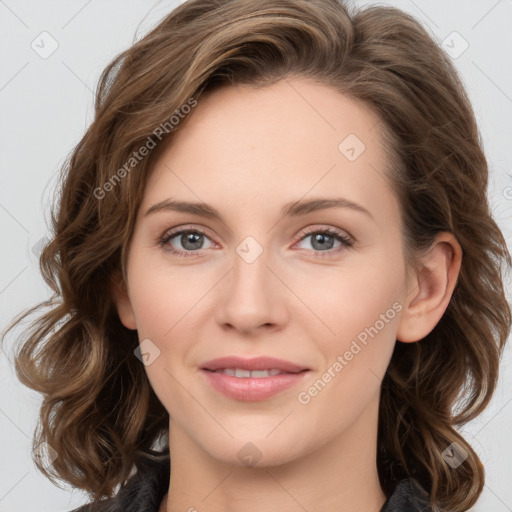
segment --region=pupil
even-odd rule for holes
[[[197,249],[196,245],[201,245],[198,241],[202,236],[201,234],[195,233],[189,233],[182,236],[182,243],[183,247],[190,249]]]
[[[325,250],[326,246],[328,249],[332,248],[333,244],[334,241],[332,236],[328,235],[327,236],[322,234],[316,234],[313,238],[313,247],[316,249],[321,248],[319,249],[324,248]],[[330,239],[331,243],[330,244],[325,242],[326,239]],[[321,244],[317,247],[315,247],[316,242],[317,243]]]

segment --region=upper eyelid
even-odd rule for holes
[[[182,225],[184,226],[179,226],[171,228],[166,229],[162,234],[161,238],[169,237],[173,237],[183,232],[192,232],[196,231],[209,237],[209,238],[213,238],[209,234],[209,229],[202,226],[197,228],[197,226],[193,227],[188,225]]]

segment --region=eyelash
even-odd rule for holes
[[[313,250],[315,257],[324,258],[336,255],[344,250],[353,246],[354,241],[351,237],[346,236],[335,230],[329,228],[321,229],[309,228],[294,244],[298,243],[313,234],[328,234],[342,243],[338,248],[327,251],[317,251]],[[185,227],[174,231],[166,231],[158,240],[158,244],[162,249],[173,238],[184,233],[193,233],[200,234],[208,238],[209,238],[206,232],[199,228],[189,228]],[[179,257],[194,257],[199,251],[179,251],[172,248],[165,250]]]

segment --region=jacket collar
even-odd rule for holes
[[[139,466],[139,471],[129,478],[114,497],[98,502],[85,505],[70,512],[157,512],[168,489],[170,478],[170,460],[168,452],[167,455],[157,456],[145,459]],[[407,478],[399,481],[391,495],[389,495],[380,512],[432,512],[427,493],[415,478]]]

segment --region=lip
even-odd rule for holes
[[[245,401],[254,401],[265,400],[298,384],[309,373],[309,369],[296,373],[287,373],[273,376],[258,378],[230,376],[201,368],[201,372],[213,388],[228,397],[233,399]]]
[[[270,357],[261,357],[246,359],[234,356],[230,356],[213,360],[203,364],[201,368],[201,372],[212,387],[229,398],[245,401],[257,401],[267,399],[296,385],[309,373],[309,369],[287,361]],[[243,377],[237,377],[214,372],[216,369],[234,368],[252,371],[271,369],[278,369],[286,373],[279,375],[259,378]]]
[[[201,365],[201,370],[210,370],[214,371],[219,369],[234,368],[242,369],[252,371],[271,369],[277,369],[289,373],[298,373],[309,369],[288,361],[271,357],[263,356],[247,359],[236,356],[228,356],[215,359],[207,362]]]

